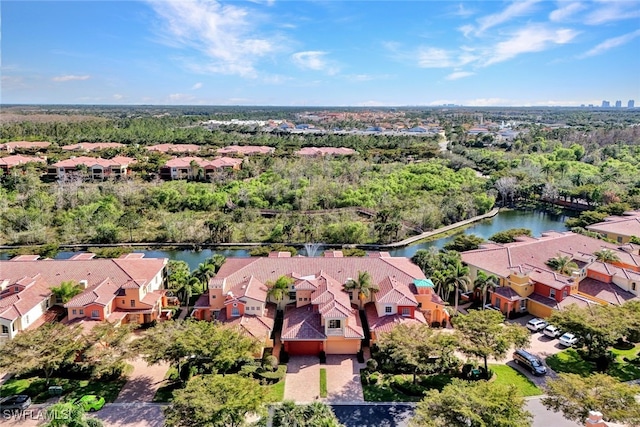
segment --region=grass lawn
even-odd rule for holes
[[[582,376],[588,376],[595,372],[595,364],[582,359],[576,350],[572,348],[569,348],[554,355],[547,357],[546,362],[549,367],[556,372],[580,374]]]
[[[267,398],[267,402],[279,402],[283,401],[284,397],[285,383],[284,379],[278,382],[278,383],[266,386],[262,386],[268,391]]]
[[[522,373],[506,365],[499,365],[489,365],[489,368],[495,373],[496,378],[493,382],[497,384],[514,385],[517,389],[523,397],[541,395],[542,391]]]
[[[328,393],[327,390],[327,380],[326,369],[324,368],[320,368],[320,397],[322,398],[326,398]]]
[[[66,400],[72,400],[87,394],[95,394],[104,397],[107,402],[113,402],[124,385],[127,380],[123,378],[110,381],[96,381],[59,378],[52,378],[49,385],[62,386],[63,390],[63,395]],[[22,378],[18,379],[14,378],[9,379],[0,390],[0,395],[4,396],[16,394],[26,394],[30,396],[35,403],[42,403],[51,397],[48,393],[48,387],[44,378],[36,377]]]
[[[440,389],[450,381],[450,377],[442,376],[424,376],[419,378],[420,385],[412,385],[412,375],[399,375],[385,374],[377,372],[372,374],[367,381],[367,370],[361,370],[361,379],[363,390],[364,400],[374,402],[416,402],[421,400],[422,396],[417,393],[414,395],[406,394],[399,389],[398,385],[403,385],[407,388],[414,387],[423,391],[430,389]]]
[[[626,350],[621,350],[613,348],[612,352],[615,356],[615,360],[609,368],[608,370],[608,374],[622,381],[629,381],[637,379],[640,379],[640,365],[635,365],[624,360],[624,358],[631,360],[635,359],[638,353],[638,347],[634,346],[633,348]]]

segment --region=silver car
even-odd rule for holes
[[[0,413],[15,412],[23,411],[30,406],[32,402],[30,397],[26,395],[15,395],[7,397],[0,399]]]

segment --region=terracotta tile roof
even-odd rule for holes
[[[72,158],[55,163],[51,166],[58,168],[74,168],[80,165],[84,165],[88,167],[99,166],[106,168],[125,166],[135,163],[137,161],[132,158],[121,156],[117,156],[111,159],[105,159],[92,157],[81,156]]]
[[[195,152],[199,151],[201,147],[197,145],[193,144],[159,144],[155,145],[146,147],[146,149],[152,151],[156,151],[166,153],[171,152],[182,153],[191,152]]]
[[[624,216],[614,216],[608,217],[602,222],[587,226],[586,229],[603,234],[609,234],[611,233],[624,236],[635,236],[640,237],[640,211],[634,211],[632,212],[626,212]]]
[[[351,314],[347,320],[347,323],[344,329],[344,338],[355,338],[364,339],[365,337],[363,329],[361,323],[359,314],[357,310],[352,310]]]
[[[640,273],[629,269],[621,268],[606,263],[600,262],[594,262],[586,269],[589,271],[598,272],[596,273],[604,274],[610,277],[619,277],[626,280],[640,281]]]
[[[24,164],[31,162],[46,163],[44,159],[36,157],[27,156],[19,155],[12,155],[6,157],[0,158],[0,167],[9,168]]]
[[[311,305],[285,310],[282,332],[280,337],[284,340],[325,340],[326,336],[320,320],[320,316],[314,312]]]
[[[314,291],[318,288],[319,284],[315,278],[311,279],[300,279],[294,283],[295,289],[296,291],[303,290],[307,290]]]
[[[595,301],[589,302],[586,298],[582,298],[574,295],[570,295],[563,299],[563,301],[559,303],[554,299],[537,294],[534,293],[529,296],[528,299],[535,301],[544,305],[551,308],[558,310],[569,306],[574,304],[580,307],[587,307],[591,304],[599,304]]]
[[[83,307],[89,304],[96,304],[104,306],[112,302],[117,294],[120,287],[109,280],[107,277],[105,280],[98,284],[87,289],[82,293],[77,295],[65,304],[64,305],[65,308],[74,307]]]
[[[175,157],[165,163],[164,167],[175,168],[187,168],[191,166],[191,162],[195,162],[200,167],[206,169],[212,169],[229,167],[233,167],[242,164],[243,160],[241,159],[225,157],[218,158],[211,160],[205,159],[198,157]]]
[[[251,298],[258,301],[266,301],[267,295],[268,290],[266,285],[258,280],[253,275],[246,280],[238,284],[229,290],[228,292],[232,292],[235,297],[240,298],[244,297]]]
[[[275,310],[265,310],[264,316],[258,316],[245,314],[245,315],[228,319],[226,317],[226,310],[221,310],[217,319],[219,321],[226,325],[231,326],[239,327],[249,336],[262,340],[266,340],[270,336],[273,329],[275,316]]]
[[[521,298],[512,288],[504,286],[505,287],[498,287],[493,290],[493,291],[496,295],[500,296],[500,298],[509,300],[510,301],[516,301],[521,299]]]
[[[606,301],[615,305],[620,305],[627,301],[632,300],[637,298],[634,294],[623,289],[612,283],[607,283],[587,277],[580,282],[579,285],[578,290],[583,293]]]
[[[274,152],[276,148],[264,146],[244,146],[232,145],[227,147],[221,148],[215,151],[219,154],[242,155],[265,154],[269,154]]]
[[[310,157],[332,155],[352,155],[356,154],[356,151],[352,149],[343,147],[336,148],[332,147],[306,147],[299,150],[294,153],[299,156],[306,156]]]
[[[527,264],[544,269],[548,268],[545,262],[551,258],[556,257],[558,253],[566,253],[570,254],[587,253],[591,254],[604,248],[618,250],[616,245],[571,232],[545,232],[542,237],[525,241],[499,245],[483,245],[483,248],[462,253],[462,259],[465,263],[502,277],[508,277],[511,268],[523,264]],[[636,255],[625,253],[621,251],[616,251],[619,255],[629,262],[637,262],[640,258]]]
[[[161,299],[164,293],[156,291],[150,291],[152,292],[147,292],[146,294],[141,300],[142,303],[151,307],[154,307]]]
[[[418,311],[414,312],[414,318],[406,317],[396,314],[385,316],[378,316],[375,305],[374,303],[369,303],[365,305],[365,312],[369,326],[369,329],[377,334],[381,333],[390,332],[397,324],[416,325],[425,325],[427,322],[422,313]]]
[[[374,294],[374,298],[377,302],[384,303],[390,303],[405,306],[412,306],[417,307],[418,303],[413,293],[406,284],[399,283],[394,277],[388,277],[379,283],[379,291]]]
[[[14,141],[0,144],[0,146],[8,151],[12,151],[17,148],[27,148],[25,149],[34,148],[43,149],[48,147],[52,144],[49,142],[39,141],[35,142],[31,141]]]
[[[88,142],[84,142],[80,143],[71,145],[63,146],[62,149],[68,151],[82,150],[83,151],[93,151],[112,148],[120,148],[125,147],[125,144],[110,142],[98,142],[94,143]]]
[[[18,293],[8,294],[6,292],[0,300],[0,318],[12,321],[24,315],[51,296],[51,292],[45,277],[39,274],[27,277],[23,276],[18,279],[13,280],[9,279],[7,289],[10,290],[14,282],[19,281],[24,287]],[[0,268],[0,282],[8,278],[7,272]]]

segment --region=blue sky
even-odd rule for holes
[[[163,104],[322,106],[438,105],[446,103],[483,106],[504,105],[575,105],[634,99],[640,104],[640,0],[559,1],[518,0],[511,1],[265,1],[162,0],[144,1],[2,1],[2,103]]]

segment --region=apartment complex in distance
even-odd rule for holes
[[[613,240],[619,243],[628,243],[633,236],[640,238],[640,211],[634,211],[632,212],[627,212],[622,216],[612,216],[608,217],[602,222],[590,225],[586,227],[587,230],[599,233],[605,238]]]

